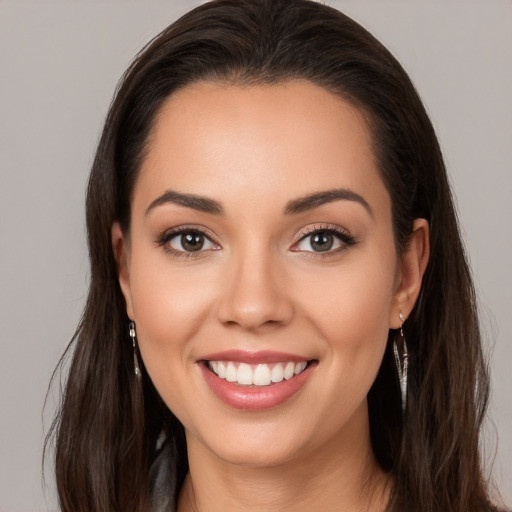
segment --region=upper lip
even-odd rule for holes
[[[229,361],[250,364],[255,364],[262,363],[264,364],[284,362],[306,362],[311,359],[299,355],[281,352],[264,350],[265,351],[248,351],[232,349],[230,350],[208,354],[198,358],[198,361]]]

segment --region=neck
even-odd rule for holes
[[[343,510],[349,512],[380,512],[385,510],[389,494],[389,477],[379,468],[371,449],[369,433],[367,428],[364,435],[348,436],[346,431],[322,446],[307,450],[278,465],[257,467],[235,465],[218,458],[202,444],[187,436],[190,469],[181,492],[178,507],[178,512],[248,512],[253,511],[280,512],[285,509],[297,512],[309,512],[313,510]]]

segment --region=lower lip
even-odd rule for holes
[[[215,395],[226,404],[237,409],[250,410],[263,410],[275,407],[285,402],[298,392],[305,384],[316,364],[311,363],[299,374],[289,380],[285,380],[268,386],[252,387],[237,385],[219,377],[207,368],[206,364],[201,363],[200,367],[207,383]]]

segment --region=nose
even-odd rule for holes
[[[287,325],[292,319],[294,312],[291,299],[288,295],[286,273],[278,257],[273,258],[268,249],[264,251],[252,251],[252,254],[245,254],[229,262],[229,277],[224,281],[222,294],[218,307],[218,318],[225,325],[237,326],[249,331],[254,331],[265,328]]]

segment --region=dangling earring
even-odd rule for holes
[[[399,314],[399,318],[401,323],[400,328],[400,336],[398,342],[401,345],[399,349],[397,342],[397,338],[394,339],[393,344],[393,349],[398,373],[401,392],[402,412],[404,415],[405,413],[407,402],[407,389],[408,367],[408,355],[406,342],[403,330],[404,317],[401,311]],[[399,350],[403,353],[400,358]]]
[[[132,340],[133,349],[134,365],[134,372],[136,376],[139,380],[142,376],[140,368],[138,362],[138,360],[136,348],[136,335],[135,324],[132,320],[129,324],[129,335]]]

